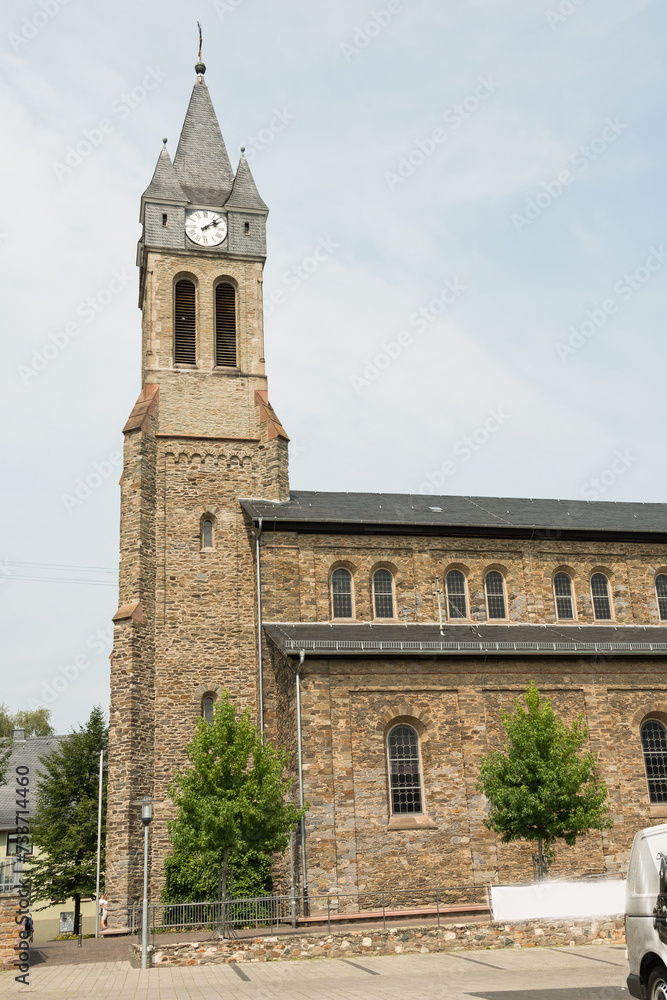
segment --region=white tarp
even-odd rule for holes
[[[522,886],[491,886],[493,918],[499,921],[512,921],[543,918],[580,918],[617,915],[625,912],[625,879],[608,879],[599,881],[565,882],[545,882]]]

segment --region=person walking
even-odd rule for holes
[[[108,901],[104,895],[102,895],[99,900],[100,911],[101,921],[101,929],[103,930],[107,929],[108,913]]]

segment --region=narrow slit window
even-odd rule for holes
[[[667,620],[667,575],[661,574],[656,577],[656,593],[658,602],[659,616],[661,620]]]
[[[184,279],[177,282],[175,288],[174,347],[174,358],[176,364],[196,364],[196,295],[195,286],[192,281]]]
[[[202,708],[202,715],[206,722],[209,723],[213,722],[214,710],[214,700],[212,696],[207,696],[203,699]]]
[[[166,227],[168,223],[168,218],[167,213],[163,213],[162,216],[162,227]]]
[[[202,548],[207,549],[213,548],[213,523],[211,519],[207,518],[202,522]]]
[[[235,289],[231,284],[221,283],[216,286],[215,293],[215,305],[216,353],[216,365],[223,367],[237,367],[236,320],[236,294]]]
[[[244,231],[245,235],[250,235],[250,224],[249,222],[245,222],[244,227]]]
[[[574,620],[574,610],[572,594],[572,582],[570,576],[566,573],[562,572],[556,574],[554,578],[554,589],[556,604],[557,619],[562,620]]]
[[[340,568],[333,572],[331,580],[332,597],[333,619],[349,619],[353,617],[352,587],[352,576],[348,570]]]
[[[649,720],[641,726],[641,736],[649,794],[650,803],[667,803],[667,731],[664,726],[656,720]]]
[[[611,603],[609,593],[609,583],[607,578],[604,574],[596,573],[591,577],[591,593],[593,602],[594,616],[596,620],[612,620]]]
[[[391,573],[383,568],[375,572],[373,578],[375,617],[385,619],[394,618],[394,606],[393,577]]]
[[[465,577],[463,573],[457,570],[451,570],[446,577],[446,588],[448,612],[449,619],[463,619],[467,618],[467,607]]]
[[[409,814],[422,813],[422,796],[419,751],[419,741],[417,733],[411,726],[398,725],[391,730],[388,737],[388,750],[390,781],[391,805],[392,814]]]
[[[487,601],[488,615],[489,619],[506,619],[506,610],[504,584],[503,576],[498,571],[491,571],[486,576],[485,582]]]

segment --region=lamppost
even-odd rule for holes
[[[148,946],[148,832],[152,817],[152,801],[150,796],[145,796],[142,801],[142,808],[141,817],[144,828],[144,884],[142,914],[142,935],[141,970],[148,968],[148,958],[147,954]]]

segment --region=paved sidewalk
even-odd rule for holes
[[[11,973],[0,974],[0,996],[37,995],[42,1000],[211,1000],[221,997],[231,1000],[407,1000],[460,1000],[471,996],[489,1000],[626,1000],[624,947],[602,945],[577,948],[542,948],[379,957],[344,960],[332,959],[155,969],[143,973],[126,962],[33,967],[28,988],[15,983]]]

